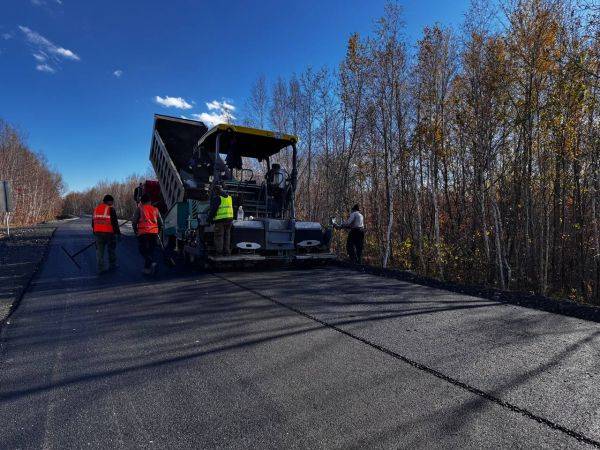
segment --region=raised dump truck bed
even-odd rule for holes
[[[176,204],[183,201],[186,197],[186,187],[182,181],[180,171],[184,169],[192,157],[195,146],[198,141],[208,130],[204,123],[196,121],[155,114],[151,148],[150,159],[158,179],[167,212]]]

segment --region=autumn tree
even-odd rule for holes
[[[11,222],[16,225],[28,225],[52,219],[60,212],[63,183],[61,175],[50,168],[44,155],[35,153],[28,147],[22,134],[9,124],[0,119],[0,180],[5,180],[11,182],[14,207],[14,212],[11,217]]]
[[[345,57],[335,69],[308,70],[286,81],[278,77],[273,85],[268,127],[285,132],[284,127],[300,137],[300,169],[297,199],[299,216],[318,221],[345,215],[353,202],[362,203],[367,225],[365,258],[371,263],[414,270],[426,276],[569,297],[600,303],[600,85],[600,13],[596,3],[585,0],[508,0],[497,3],[474,0],[459,34],[439,24],[426,27],[417,43],[414,58],[408,58],[400,11],[395,4],[388,5],[369,36],[350,36]],[[343,235],[335,234],[334,249],[343,249]],[[249,98],[256,98],[256,84]]]

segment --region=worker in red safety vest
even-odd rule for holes
[[[93,210],[92,227],[96,242],[97,267],[98,273],[102,273],[107,272],[104,263],[104,257],[105,249],[108,249],[109,265],[109,270],[117,269],[116,258],[116,245],[117,235],[120,239],[120,229],[115,209],[113,208],[114,198],[110,195],[105,195],[102,202]]]
[[[141,201],[136,211],[132,220],[132,226],[134,231],[137,236],[140,253],[144,259],[144,266],[143,273],[149,275],[156,271],[157,264],[154,260],[153,256],[157,243],[159,233],[162,229],[163,225],[162,219],[157,208],[152,205],[148,194],[141,195]]]

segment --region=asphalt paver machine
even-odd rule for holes
[[[161,211],[165,222],[162,240],[184,256],[187,261],[226,265],[233,262],[257,263],[261,261],[272,261],[285,264],[301,261],[326,261],[336,258],[330,251],[331,230],[318,223],[298,220],[296,216],[295,200],[298,161],[295,136],[230,124],[221,124],[208,129],[202,122],[155,114],[150,157],[158,182],[147,181],[145,188]],[[231,234],[231,256],[214,256],[213,225],[208,222],[210,197],[217,182],[233,198],[234,218]]]

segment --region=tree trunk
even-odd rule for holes
[[[502,229],[500,219],[500,212],[496,201],[492,198],[492,208],[494,217],[495,233],[495,239],[498,269],[499,281],[501,289],[506,289],[505,275],[504,270],[503,258],[503,254],[501,242],[501,231]]]

